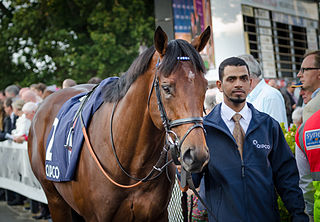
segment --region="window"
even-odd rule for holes
[[[318,38],[317,21],[312,20],[276,12],[272,12],[264,9],[255,8],[250,6],[242,5],[243,20],[247,51],[247,52],[254,56],[261,64],[263,68],[264,78],[295,78],[300,68],[303,56],[307,49],[314,50],[318,49]]]

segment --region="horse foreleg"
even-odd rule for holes
[[[72,222],[85,222],[84,218],[79,215],[76,211],[71,208],[72,216]]]
[[[60,221],[68,222],[72,222],[72,209],[60,195],[56,192],[49,192],[51,193],[46,193],[46,194],[48,201],[48,206],[50,211],[51,217],[53,222],[62,222]]]
[[[72,219],[71,208],[63,199],[59,198],[61,200],[47,202],[49,203],[48,204],[51,216],[53,222],[62,222],[60,221],[68,222],[72,222]]]

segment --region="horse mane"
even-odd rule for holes
[[[120,99],[124,97],[131,85],[139,76],[145,73],[148,69],[153,56],[155,52],[155,48],[156,47],[152,46],[146,50],[138,57],[135,60],[131,65],[126,73],[125,73],[118,79],[107,85],[102,89],[104,101],[110,103],[119,101]],[[159,71],[163,73],[165,76],[169,76],[178,66],[177,57],[189,57],[191,62],[196,70],[200,71],[201,73],[205,73],[206,71],[203,61],[200,55],[191,44],[184,40],[178,39],[176,40],[171,40],[168,44],[166,52],[161,63],[159,67]]]

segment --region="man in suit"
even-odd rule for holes
[[[305,55],[302,63],[301,68],[297,76],[302,84],[302,88],[306,93],[311,94],[311,100],[309,100],[303,110],[303,124],[316,112],[320,109],[320,50],[316,50],[308,53]],[[301,150],[296,148],[296,159],[300,175],[300,186],[305,189],[303,190],[308,214],[312,217],[314,216],[314,221],[320,221],[320,181],[318,181],[318,178],[314,179],[310,170],[310,164],[312,165],[316,164],[313,162],[309,163],[310,156],[308,158],[302,151],[304,146],[301,146]],[[303,130],[303,127],[300,127],[297,132],[299,136],[299,132]],[[316,154],[312,153],[308,155],[313,156]],[[315,151],[318,149],[314,149]]]
[[[17,121],[18,116],[15,115],[13,111],[12,104],[12,98],[7,98],[4,103],[4,108],[7,116],[5,117],[4,122],[4,129],[1,133],[0,131],[0,141],[3,141],[8,139],[8,133],[9,135],[14,128],[15,130],[16,119]]]
[[[202,178],[204,178],[205,199],[210,210],[213,214],[209,214],[209,221],[244,221],[248,222],[255,221],[281,221],[277,207],[277,193],[280,195],[292,217],[292,221],[308,221],[308,217],[304,212],[304,202],[302,192],[298,185],[299,176],[295,160],[285,139],[278,122],[267,114],[259,111],[245,100],[251,88],[250,69],[243,59],[232,57],[223,61],[219,67],[219,79],[216,84],[218,88],[223,94],[223,102],[215,107],[204,119],[204,126],[206,130],[206,141],[209,149],[210,157],[209,163],[200,173],[192,175],[195,186],[198,187]],[[201,187],[200,192],[204,192]]]
[[[318,110],[320,109],[320,92],[319,94],[320,88],[320,50],[316,50],[306,54],[301,65],[301,68],[297,76],[300,80],[302,84],[303,89],[312,92],[311,99],[311,101],[304,107],[303,116],[303,122],[304,122],[314,113]]]

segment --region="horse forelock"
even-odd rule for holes
[[[203,61],[200,55],[191,44],[186,41],[181,39],[176,39],[178,40],[174,40],[170,41],[166,50],[165,56],[164,56],[160,66],[160,72],[164,74],[165,76],[169,76],[175,69],[177,67],[178,67],[177,57],[189,57],[191,62],[196,70],[202,73],[205,73],[206,71]]]
[[[103,92],[104,102],[115,102],[119,100],[124,97],[131,85],[139,76],[145,73],[148,69],[153,56],[155,52],[155,48],[156,47],[152,46],[149,48],[138,57],[135,60],[131,65],[126,73],[122,75],[119,79],[112,82],[104,87]],[[191,44],[184,40],[179,39],[170,41],[167,47],[166,52],[161,62],[159,69],[160,72],[167,76],[171,74],[179,64],[177,57],[189,57],[191,62],[196,70],[204,74],[206,71],[203,61],[200,55]]]

